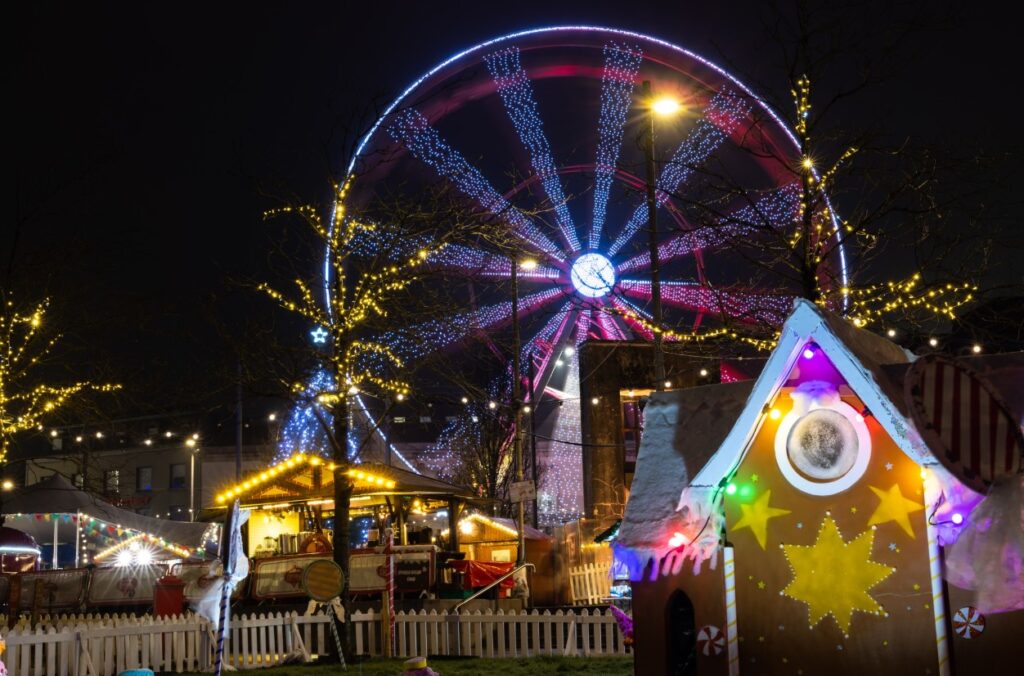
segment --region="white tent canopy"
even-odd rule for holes
[[[53,514],[84,515],[126,529],[155,536],[178,545],[194,548],[202,548],[205,533],[211,524],[203,522],[182,522],[152,518],[119,508],[75,487],[63,476],[55,474],[38,483],[19,489],[9,497],[4,497],[0,510],[5,516],[22,515]],[[51,524],[40,522],[36,528],[30,522],[27,529],[19,525],[19,529],[29,532],[42,542],[50,540],[53,529]]]

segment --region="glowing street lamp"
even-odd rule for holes
[[[682,110],[682,105],[677,101],[670,97],[661,97],[651,102],[651,108],[655,114],[665,117],[673,115]]]
[[[681,107],[678,101],[665,97],[654,99],[649,79],[642,82],[642,99],[650,104],[646,107],[645,141],[644,146],[646,170],[646,197],[649,228],[649,252],[651,268],[652,316],[655,329],[659,329],[663,323],[663,318],[660,283],[660,268],[657,227],[657,206],[655,188],[655,169],[654,150],[655,116],[667,117],[678,113]],[[662,334],[660,330],[654,330],[652,334],[653,342],[655,387],[658,392],[664,391],[665,375],[664,356],[662,348]]]

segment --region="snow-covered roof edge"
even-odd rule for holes
[[[757,380],[736,423],[712,458],[697,474],[689,485],[693,487],[709,487],[718,485],[735,471],[745,451],[761,427],[765,406],[774,400],[807,343],[813,341],[827,357],[898,447],[919,465],[931,465],[936,463],[910,421],[900,388],[893,384],[881,368],[882,364],[909,363],[913,357],[902,348],[882,337],[862,329],[804,299],[796,299],[793,311],[783,326],[778,343]]]

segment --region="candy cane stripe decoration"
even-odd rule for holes
[[[975,607],[969,606],[965,606],[958,609],[954,615],[953,620],[954,630],[958,636],[968,640],[976,637],[983,633],[985,626],[985,617]]]
[[[696,638],[698,651],[705,656],[716,656],[722,653],[725,647],[726,643],[725,637],[718,627],[711,625],[706,625],[699,630]]]
[[[918,431],[935,456],[961,481],[977,492],[985,493],[991,484],[1002,478],[1017,475],[1024,469],[1024,436],[1010,409],[986,380],[961,362],[938,355],[928,355],[917,360],[908,372],[905,382],[905,395]]]

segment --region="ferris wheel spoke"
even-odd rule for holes
[[[529,377],[529,364],[534,360],[533,378],[528,385],[531,403],[535,403],[541,395],[553,372],[556,356],[560,352],[559,347],[566,341],[566,335],[577,322],[577,311],[570,300],[559,309],[544,326],[523,347],[521,356],[524,372],[520,375]]]
[[[661,282],[661,300],[667,305],[695,312],[710,313],[743,321],[765,323],[773,325],[780,324],[792,306],[793,296],[784,294],[774,294],[744,290],[711,288],[694,283],[684,282]],[[651,299],[651,290],[650,281],[623,279],[619,284],[625,295],[634,298],[646,300]]]
[[[450,244],[430,256],[427,262],[435,268],[457,270],[482,277],[506,279],[511,278],[511,262],[507,257],[489,253],[469,246]],[[544,281],[556,282],[563,274],[558,268],[542,265],[538,265],[530,270],[517,269],[517,275],[521,280]]]
[[[680,144],[658,177],[656,185],[656,199],[659,206],[665,203],[691,175],[694,167],[704,162],[728,137],[750,111],[750,107],[744,99],[730,89],[724,87],[710,101],[703,115],[694,128]],[[609,248],[608,256],[614,256],[648,222],[647,204],[640,204]]]
[[[415,157],[429,166],[439,175],[449,180],[463,193],[477,202],[487,211],[507,220],[513,227],[516,235],[540,252],[560,262],[564,262],[566,258],[559,247],[540,231],[537,225],[505,199],[484,176],[444,139],[422,114],[414,109],[407,109],[397,114],[387,129],[393,139],[402,143]]]
[[[511,275],[511,262],[508,257],[495,254],[466,245],[446,243],[435,249],[437,238],[422,234],[410,235],[386,228],[358,232],[349,246],[350,250],[356,256],[369,258],[382,255],[388,260],[397,261],[407,259],[423,249],[432,249],[424,265],[433,270],[454,270],[469,275],[492,278],[508,279]],[[518,276],[523,280],[557,282],[564,274],[557,268],[539,264],[530,270],[518,269]]]
[[[560,341],[567,327],[567,321],[573,309],[573,303],[570,299],[558,310],[552,316],[531,338],[524,343],[521,349],[521,360],[524,370],[529,359],[535,356],[541,356],[544,365],[552,352],[552,346]]]
[[[598,250],[607,212],[608,199],[622,144],[627,113],[631,104],[632,93],[642,59],[642,51],[638,46],[608,42],[604,47],[604,67],[602,75],[602,85],[594,189],[594,204],[589,243],[590,250]]]
[[[404,359],[414,359],[434,350],[443,350],[459,343],[474,333],[487,331],[507,324],[511,321],[512,301],[504,301],[441,320],[432,320],[387,334],[382,341]],[[561,286],[522,296],[519,300],[519,313],[521,317],[536,312],[548,304],[566,295],[566,290]]]
[[[523,145],[529,153],[533,170],[538,176],[548,199],[553,208],[563,238],[571,253],[578,251],[580,246],[556,167],[549,142],[543,127],[532,85],[520,61],[520,50],[516,47],[510,47],[485,56],[484,60],[495,84],[511,121]]]
[[[778,232],[794,221],[799,207],[799,184],[791,183],[761,197],[753,204],[748,204],[727,215],[717,218],[714,224],[701,227],[670,237],[659,245],[659,262],[662,263],[693,254],[694,251],[720,248],[732,241],[758,231]],[[616,271],[621,275],[650,267],[650,252],[643,252],[620,264]]]

